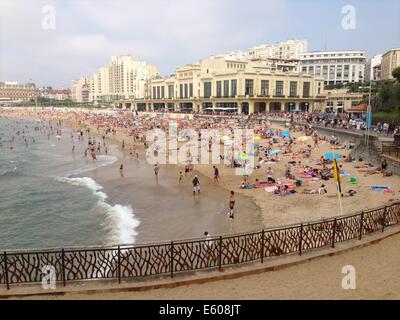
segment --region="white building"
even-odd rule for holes
[[[381,65],[382,58],[382,54],[378,54],[380,55],[376,55],[372,58],[367,60],[365,68],[365,74],[364,78],[366,82],[367,81],[374,80],[372,81],[380,80],[380,78],[378,78],[378,74],[373,70],[378,66]]]
[[[90,91],[90,78],[85,77],[81,77],[81,78],[72,81],[71,96],[72,100],[75,102],[88,102],[89,100],[90,94],[89,89]]]
[[[123,99],[133,98],[137,98],[144,95],[146,81],[147,81],[159,75],[160,74],[155,66],[146,64],[147,62],[135,60],[132,55],[125,55],[121,56],[112,56],[111,63],[109,66],[100,68],[96,74],[95,72],[91,78],[82,78],[73,82],[72,95],[75,99],[75,101],[80,102],[84,101],[82,95],[86,96],[86,92],[82,92],[82,85],[89,90],[87,101],[110,101],[113,99],[125,98]]]
[[[300,64],[301,68],[301,72],[323,77],[324,79],[325,85],[331,85],[343,83],[362,82],[364,81],[364,74],[366,62],[366,56],[364,51],[318,51],[316,52],[309,52],[301,54]]]
[[[265,44],[248,49],[248,55],[251,57],[275,58],[278,59],[300,59],[302,53],[308,52],[308,44],[307,40],[302,40],[293,39],[281,42],[272,44]]]

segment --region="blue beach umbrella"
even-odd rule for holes
[[[271,129],[266,129],[265,132],[265,133],[269,134],[267,133],[273,133],[273,130]]]
[[[278,154],[282,152],[282,150],[278,149],[274,149],[276,150],[272,150],[270,153],[271,155]]]
[[[286,131],[282,131],[281,134],[282,137],[290,137],[291,136],[290,132]]]
[[[324,157],[330,160],[332,160],[337,159],[343,157],[339,154],[331,152],[326,152],[328,153],[325,153]]]

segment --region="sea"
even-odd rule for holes
[[[75,176],[115,163],[118,158],[108,155],[99,155],[96,162],[84,157],[82,151],[86,146],[84,141],[78,143],[76,134],[74,138],[77,150],[74,154],[69,146],[74,144],[70,141],[66,149],[66,141],[71,139],[70,130],[63,128],[60,140],[55,133],[48,136],[46,132],[35,131],[34,127],[40,127],[44,124],[39,120],[20,120],[0,118],[0,192],[0,249],[33,248],[92,245],[101,245],[111,243],[135,243],[136,229],[140,222],[135,216],[131,207],[118,204],[109,204],[106,193],[102,191],[104,187],[89,177],[79,177]],[[46,128],[51,125],[46,123]],[[23,136],[27,139],[26,143]]]
[[[206,183],[206,177],[200,177],[203,186],[201,196],[192,197],[191,176],[185,177],[182,183],[178,182],[179,169],[172,167],[161,167],[158,181],[154,177],[153,167],[143,159],[137,160],[130,157],[127,151],[123,152],[120,145],[110,139],[106,139],[108,151],[105,155],[102,137],[96,137],[102,148],[96,161],[83,155],[88,143],[88,136],[84,134],[84,139],[78,140],[77,133],[62,123],[60,136],[56,130],[56,123],[37,119],[17,119],[0,117],[0,250],[31,249],[127,244],[140,244],[183,239],[202,238],[205,230],[212,235],[218,235],[260,230],[263,226],[259,208],[248,198],[237,194],[234,224],[227,218],[229,191],[210,182]],[[124,163],[124,177],[120,177],[119,164]],[[71,146],[75,146],[74,153]]]

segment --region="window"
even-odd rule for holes
[[[222,81],[217,81],[216,84],[216,95],[217,97],[221,97],[222,95]]]
[[[160,97],[160,86],[157,86],[157,97],[155,98],[159,99]]]
[[[188,83],[184,84],[184,97],[187,98],[188,96],[188,84],[186,84]]]
[[[168,85],[168,97],[170,98],[174,98],[174,90],[173,85]]]
[[[307,72],[307,67],[302,67],[302,72]]]
[[[275,95],[278,96],[283,96],[283,81],[276,81],[276,91]]]
[[[237,95],[237,81],[238,80],[234,79],[232,80],[231,81],[231,96],[234,97]]]
[[[295,81],[290,81],[290,97],[294,97],[297,96],[297,82]]]
[[[163,85],[161,88],[161,98],[165,98],[164,97],[165,92],[164,91],[165,89]]]
[[[156,97],[156,87],[151,88],[153,89],[153,93],[152,98],[155,99]]]
[[[182,98],[183,98],[183,84],[180,84],[180,93],[179,97]]]
[[[193,85],[191,82],[189,85],[189,97],[193,97]]]
[[[266,96],[268,95],[269,87],[268,89],[269,85],[269,81],[267,80],[261,80],[261,94],[262,96]]]
[[[204,82],[204,97],[206,98],[210,98],[211,96],[211,82]]]
[[[303,85],[303,98],[308,98],[310,95],[310,82],[304,82]]]
[[[229,80],[224,80],[223,85],[223,96],[225,97],[229,97]]]
[[[252,96],[253,94],[253,80],[251,79],[245,79],[245,95],[247,95]]]

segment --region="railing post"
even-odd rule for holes
[[[300,227],[300,232],[299,247],[299,254],[301,257],[302,253],[302,248],[303,232],[303,224],[301,224]]]
[[[265,262],[264,261],[264,249],[265,243],[264,245],[265,232],[263,228],[261,236],[262,237],[261,240],[261,263]]]
[[[120,285],[121,281],[121,256],[120,245],[118,245],[118,282]]]
[[[335,239],[336,231],[337,221],[337,217],[336,219],[335,217],[333,226],[332,239],[332,248],[336,247],[335,246]]]
[[[387,210],[387,206],[385,205],[383,216],[382,228],[382,232],[384,232],[386,220]]]
[[[172,279],[173,277],[173,266],[174,268],[173,263],[174,247],[174,244],[172,240],[171,242],[171,250],[170,265],[170,274]]]
[[[65,254],[64,249],[63,247],[61,251],[62,257],[61,256],[62,260],[62,273],[63,285],[65,288],[66,284],[65,271]]]
[[[363,210],[360,216],[360,221],[359,236],[359,240],[361,240],[362,236],[363,223],[364,219],[364,212]]]
[[[222,236],[220,236],[219,247],[219,258],[218,263],[219,267],[219,271],[222,271],[222,239],[223,241]]]
[[[5,250],[4,253],[4,259],[5,273],[5,277],[7,288],[8,291],[10,288],[9,284],[8,269],[7,258],[7,254]]]

